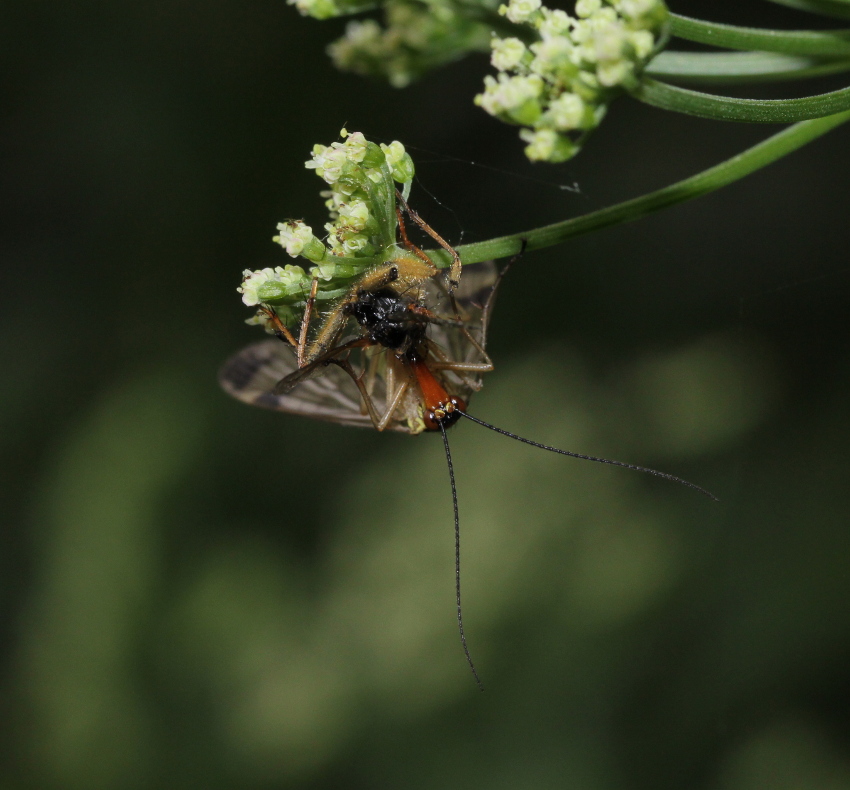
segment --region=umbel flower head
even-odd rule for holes
[[[403,87],[433,69],[458,59],[470,51],[486,51],[490,34],[488,27],[482,24],[478,13],[471,13],[470,8],[491,13],[495,11],[498,0],[481,0],[473,6],[467,6],[448,0],[425,0],[414,2],[407,0],[387,0],[383,3],[384,25],[372,19],[350,21],[343,37],[328,47],[328,52],[337,67],[366,76],[384,78],[396,87]]]
[[[525,126],[519,135],[527,143],[526,154],[532,160],[559,162],[568,159],[577,153],[583,140],[602,120],[609,101],[623,88],[633,83],[666,34],[668,12],[662,0],[577,0],[574,15],[542,6],[541,0],[511,0],[498,11],[514,23],[532,28],[540,39],[528,45],[516,37],[493,37],[491,63],[499,72],[497,77],[485,76],[485,91],[474,100],[487,112],[504,121]]]
[[[342,141],[327,146],[316,144],[305,166],[315,171],[328,187],[323,193],[331,220],[324,225],[325,241],[314,235],[312,227],[299,220],[287,220],[278,224],[278,235],[272,238],[293,258],[302,258],[313,264],[308,271],[298,264],[243,271],[243,280],[238,290],[247,306],[272,305],[284,323],[291,324],[297,319],[297,308],[303,308],[314,278],[319,281],[317,300],[332,300],[347,292],[350,280],[374,264],[394,257],[398,251],[396,243],[396,183],[407,196],[414,173],[413,161],[399,141],[379,145],[369,141],[359,132],[350,133],[344,128],[341,133]],[[261,309],[248,323],[267,325],[268,314]]]

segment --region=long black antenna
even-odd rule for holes
[[[445,425],[440,421],[438,423],[442,434],[447,462],[451,486],[454,515],[455,543],[456,600],[458,624],[463,651],[479,689],[483,692],[484,688],[473,662],[468,648],[463,625],[461,599],[460,556],[460,540],[459,515],[457,493],[452,461]]]
[[[456,408],[454,412],[482,426],[508,437],[541,449],[579,459],[617,466],[653,475],[691,488],[719,503],[718,497],[702,487],[676,476],[649,468],[609,459],[572,452],[539,443],[512,433],[488,423]],[[451,464],[449,460],[449,467],[451,473]]]

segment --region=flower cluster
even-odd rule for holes
[[[379,145],[369,141],[360,132],[350,133],[342,129],[342,142],[314,146],[311,159],[306,162],[329,187],[323,194],[331,219],[324,227],[327,234],[326,243],[315,236],[311,227],[300,220],[289,220],[278,224],[278,235],[272,239],[281,245],[292,258],[301,257],[315,264],[309,270],[293,265],[244,272],[242,285],[238,289],[246,306],[273,305],[284,322],[289,324],[295,317],[292,305],[304,304],[314,278],[320,281],[318,299],[332,299],[347,287],[345,281],[361,273],[383,256],[392,254],[396,244],[395,183],[408,187],[414,175],[413,161],[400,142]],[[249,322],[267,325],[268,313],[261,310]]]
[[[528,144],[526,154],[530,159],[554,162],[564,161],[577,153],[582,139],[600,123],[609,102],[619,90],[632,84],[666,32],[668,12],[662,0],[577,0],[574,17],[561,10],[552,10],[542,5],[540,0],[512,0],[498,10],[513,23],[532,27],[540,38],[528,46],[518,38],[493,37],[491,63],[500,72],[497,77],[485,76],[485,90],[474,99],[488,113],[508,122],[528,127],[519,133]]]
[[[329,46],[328,52],[337,67],[366,76],[385,78],[396,87],[403,87],[430,70],[455,60],[472,50],[486,51],[489,40],[489,29],[462,6],[449,0],[425,0],[421,3],[407,0],[388,0],[384,5],[385,27],[374,20],[353,21],[348,24],[344,37]],[[483,0],[478,4],[494,12],[497,0]],[[314,2],[327,2],[327,0],[308,0]]]
[[[394,208],[395,204],[394,182],[409,183],[414,175],[413,162],[400,142],[378,145],[368,142],[361,133],[350,134],[343,129],[344,143],[334,143],[330,146],[314,145],[312,159],[304,164],[309,169],[313,169],[331,188],[323,193],[331,219],[324,227],[328,234],[327,241],[330,255],[341,257],[370,258],[395,240]],[[318,267],[323,280],[342,275],[326,266]],[[282,235],[277,240],[290,251]],[[307,247],[299,253],[309,258]],[[388,209],[392,215],[392,222],[387,215]],[[322,258],[310,257],[316,262]]]
[[[344,15],[358,13],[373,8],[377,3],[366,0],[287,0],[288,4],[295,6],[302,15],[322,20]]]

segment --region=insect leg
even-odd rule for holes
[[[483,356],[484,361],[480,363],[463,363],[450,359],[444,351],[435,343],[430,343],[430,350],[438,360],[429,362],[429,367],[433,370],[446,370],[456,373],[466,386],[475,391],[479,391],[482,386],[481,382],[470,379],[465,373],[485,373],[493,370],[495,365],[483,349],[479,349]]]
[[[450,245],[419,216],[417,212],[410,207],[400,192],[396,189],[396,195],[399,202],[410,218],[424,231],[429,235],[444,249],[448,252],[452,260],[450,267],[449,284],[452,290],[457,288],[461,274],[462,261],[459,255],[455,249]]]
[[[400,233],[402,237],[402,241],[405,247],[409,250],[421,260],[433,268],[433,263],[427,255],[407,237],[406,227],[401,209],[397,206],[396,211]]]
[[[387,427],[394,412],[401,400],[408,386],[407,382],[402,383],[384,414],[380,415],[368,390],[362,379],[362,375],[358,375],[351,364],[347,359],[331,359],[327,361],[341,368],[350,376],[360,392],[364,404],[376,430],[382,431]]]
[[[286,326],[282,322],[274,309],[267,305],[262,304],[259,309],[265,314],[272,325],[276,337],[283,342],[288,343],[297,350],[298,344],[294,337]]]
[[[306,345],[309,326],[316,297],[318,286],[318,277],[314,276],[312,280],[309,294],[303,315],[300,330],[299,340],[297,345],[296,354],[299,368],[304,366],[304,352]]]

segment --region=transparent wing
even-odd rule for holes
[[[362,403],[360,391],[348,373],[336,364],[325,364],[327,357],[339,353],[340,347],[299,371],[293,351],[279,340],[267,340],[246,347],[226,362],[219,373],[219,382],[227,393],[247,404],[356,427],[374,427]],[[423,302],[428,309],[449,323],[429,323],[430,358],[437,363],[481,364],[488,361],[484,352],[488,325],[500,276],[494,261],[465,266],[454,300],[463,326],[459,325],[441,275],[424,283]],[[378,347],[367,349],[353,347],[345,353],[355,372],[360,375],[379,413],[388,408],[407,374],[404,366]],[[458,371],[436,368],[435,372],[449,393],[466,400],[481,387],[481,371]],[[410,387],[385,429],[411,434],[409,418],[419,400]]]
[[[320,375],[302,380],[291,392],[283,393],[275,392],[279,382],[297,370],[296,361],[291,349],[278,340],[268,340],[248,346],[229,359],[219,371],[219,383],[228,394],[248,404],[275,410],[356,427],[373,427],[372,421],[361,405],[360,392],[348,374],[336,365],[323,366]],[[405,423],[391,422],[386,429],[407,433],[411,432]]]
[[[435,323],[429,324],[429,339],[444,352],[448,360],[465,364],[483,364],[489,361],[483,351],[486,347],[488,327],[495,301],[495,296],[501,277],[499,268],[494,260],[464,266],[458,287],[455,293],[455,300],[463,326]],[[483,372],[441,370],[440,374],[448,392],[468,401],[471,394],[481,388]],[[442,276],[438,275],[425,285],[425,304],[442,318],[456,321],[450,299],[443,285]],[[432,348],[432,359],[439,361],[439,355]]]

